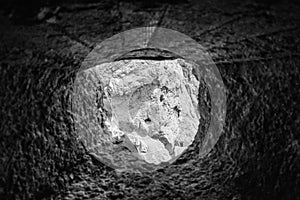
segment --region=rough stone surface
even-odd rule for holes
[[[178,4],[160,4],[156,7],[146,8],[136,1],[103,1],[96,5],[77,5],[63,6],[56,25],[45,23],[36,24],[17,24],[0,14],[0,135],[0,198],[5,199],[160,199],[236,199],[298,199],[300,182],[299,155],[299,91],[300,42],[299,15],[300,6],[298,1],[238,1],[234,0],[218,1],[188,1]],[[222,136],[213,150],[204,158],[199,159],[196,149],[197,145],[191,145],[174,163],[152,173],[117,173],[88,153],[77,139],[74,133],[72,118],[68,109],[72,83],[82,60],[89,52],[95,41],[103,40],[121,31],[150,24],[153,19],[159,21],[161,26],[182,32],[190,36],[207,48],[219,69],[227,89],[228,98],[226,127]],[[200,130],[205,130],[205,123],[211,112],[202,105],[209,104],[209,96],[205,91],[205,87],[201,87],[199,92],[203,98],[198,99],[201,111]],[[31,15],[27,2],[15,5],[14,13],[23,19],[22,13]],[[168,10],[163,12],[164,5],[168,5]],[[89,143],[94,141],[88,137]]]
[[[121,67],[112,74],[108,84],[104,86],[105,96],[104,109],[108,111],[105,123],[112,135],[115,141],[124,145],[122,139],[126,135],[136,148],[129,151],[138,152],[143,159],[150,163],[158,164],[162,162],[167,162],[177,157],[192,143],[197,132],[199,123],[198,96],[199,83],[192,73],[193,66],[189,65],[180,65],[178,60],[159,61],[131,60],[129,61],[120,61],[114,65],[121,65]]]

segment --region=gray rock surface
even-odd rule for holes
[[[116,138],[122,144],[122,137],[126,135],[135,146],[141,157],[150,163],[159,164],[162,162],[167,162],[179,156],[193,141],[198,129],[199,121],[199,114],[197,108],[198,104],[197,100],[199,83],[192,73],[193,66],[187,64],[182,65],[176,60],[161,61],[141,60],[122,61],[117,63],[103,64],[108,66],[115,65],[122,66],[112,74],[104,75],[106,77],[111,77],[108,82],[104,87],[106,96],[104,104],[104,109],[108,111],[109,117],[105,118],[105,123],[114,138]],[[102,66],[96,66],[96,68],[106,68]]]

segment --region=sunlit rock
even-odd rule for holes
[[[120,61],[113,65],[118,66],[113,72],[102,72],[103,77],[107,77],[104,82],[103,108],[107,113],[104,119],[104,123],[111,135],[112,141],[115,145],[121,145],[131,152],[136,153],[148,163],[158,164],[169,161],[180,155],[193,141],[198,129],[199,121],[200,116],[197,109],[198,103],[197,99],[199,83],[192,72],[192,66],[182,60],[178,60],[156,61],[132,60],[124,62]]]

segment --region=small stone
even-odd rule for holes
[[[47,23],[52,24],[56,24],[57,23],[57,19],[56,16],[54,16],[46,20]]]
[[[51,14],[51,9],[48,7],[44,7],[42,8],[41,9],[39,13],[38,12],[37,19],[40,20],[44,20],[48,15],[49,17],[50,12]]]
[[[74,175],[71,173],[69,176],[72,181],[74,179]]]

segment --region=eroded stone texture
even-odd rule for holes
[[[146,162],[156,164],[169,161],[179,155],[192,143],[197,132],[200,117],[197,108],[198,103],[197,99],[199,83],[192,73],[192,66],[181,60],[156,61],[132,60],[127,62],[121,61],[124,65],[116,64],[119,68],[112,73],[111,77],[104,86],[105,95],[103,100],[104,108],[108,113],[105,119],[105,124],[110,132],[114,143],[123,145],[132,152],[138,153]]]

